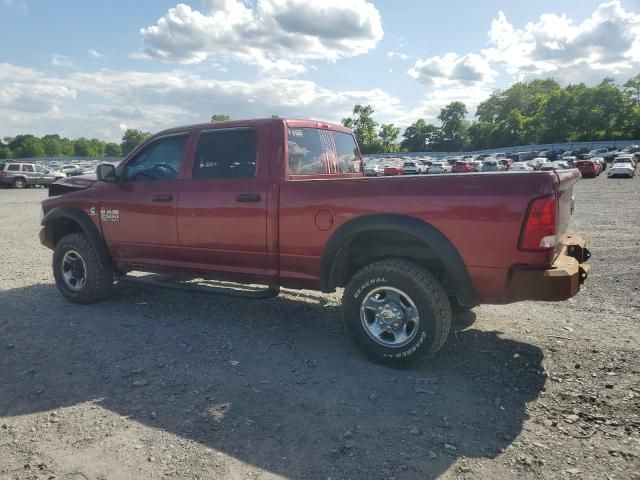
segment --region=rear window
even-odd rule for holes
[[[333,134],[335,145],[339,169],[340,173],[355,173],[360,171],[360,157],[357,145],[352,135],[347,133],[334,131]]]
[[[326,166],[333,153],[331,142],[331,132],[327,130],[311,128],[288,128],[288,159],[290,174],[295,175],[327,174]]]
[[[4,170],[6,164],[4,163],[0,163],[0,171]]]
[[[193,175],[193,179],[242,178],[251,178],[255,176],[256,170],[257,146],[257,135],[255,130],[250,128],[237,128],[233,129],[221,129],[202,132],[199,139]]]
[[[7,168],[7,171],[20,171],[20,165],[18,164],[9,164]]]

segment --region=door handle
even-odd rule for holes
[[[241,194],[237,196],[236,201],[239,202],[245,203],[254,202],[260,202],[261,198],[261,194]]]
[[[173,196],[170,194],[157,194],[152,197],[152,201],[157,202],[170,202],[173,200]]]

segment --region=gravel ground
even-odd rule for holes
[[[288,290],[275,299],[251,301],[212,295],[136,287],[117,287],[113,299],[90,307],[64,303],[52,282],[51,253],[37,243],[39,204],[46,190],[0,190],[0,250],[4,259],[0,277],[0,479],[96,479],[129,478],[295,479],[564,478],[640,478],[640,248],[640,180],[608,180],[603,176],[577,184],[573,230],[589,239],[594,269],[586,287],[572,300],[562,303],[525,302],[508,306],[482,306],[460,319],[441,353],[431,363],[399,372],[367,362],[352,348],[341,322],[338,296]]]

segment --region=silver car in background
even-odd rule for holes
[[[452,166],[447,162],[433,162],[429,170],[430,175],[431,174],[440,174],[451,173],[452,171]]]

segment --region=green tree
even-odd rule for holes
[[[75,155],[75,143],[74,141],[67,138],[61,138],[59,142],[61,151],[61,155],[70,157]]]
[[[633,98],[635,105],[640,107],[640,74],[638,74],[631,78],[623,85],[625,92],[629,94]]]
[[[422,152],[432,150],[431,145],[437,141],[439,137],[439,128],[434,125],[427,123],[424,119],[420,119],[415,122],[406,128],[403,134],[403,139],[400,145],[402,149],[412,152]]]
[[[0,143],[0,159],[6,159],[11,158],[11,153],[12,153],[10,149],[7,145],[1,144],[1,141]]]
[[[121,145],[122,155],[126,155],[143,142],[150,136],[150,133],[135,129],[127,129],[123,135]]]
[[[51,157],[60,156],[62,152],[60,141],[60,136],[56,134],[49,134],[42,137],[42,141],[45,154],[46,155]]]
[[[388,124],[381,124],[380,131],[379,135],[382,147],[382,151],[385,152],[390,153],[399,151],[400,146],[397,141],[400,133],[400,128],[394,126],[394,125],[390,123]]]
[[[122,155],[122,150],[120,145],[116,143],[112,142],[110,142],[105,144],[105,155],[111,157],[118,157]]]
[[[353,110],[353,116],[342,120],[342,124],[347,127],[352,129],[355,135],[361,150],[364,153],[378,153],[382,151],[382,142],[377,132],[378,123],[373,118],[374,109],[369,105],[364,106],[356,103]]]
[[[213,116],[212,114],[211,120],[212,122],[216,122],[227,121],[231,119],[232,118],[228,115],[224,114],[214,114]]]
[[[462,150],[466,145],[468,138],[468,133],[469,123],[465,118],[467,111],[466,105],[458,100],[450,103],[442,109],[437,118],[441,121],[440,134],[441,132],[440,144],[445,151],[455,151]]]
[[[92,143],[88,139],[81,137],[75,141],[74,146],[74,155],[78,157],[91,157],[95,156]]]
[[[91,155],[95,157],[101,157],[105,155],[105,142],[95,138],[93,138],[89,140]]]
[[[13,138],[9,144],[12,153],[12,157],[17,158],[26,158],[41,157],[45,155],[45,153],[42,140],[32,135],[28,134],[29,135],[19,135]]]

